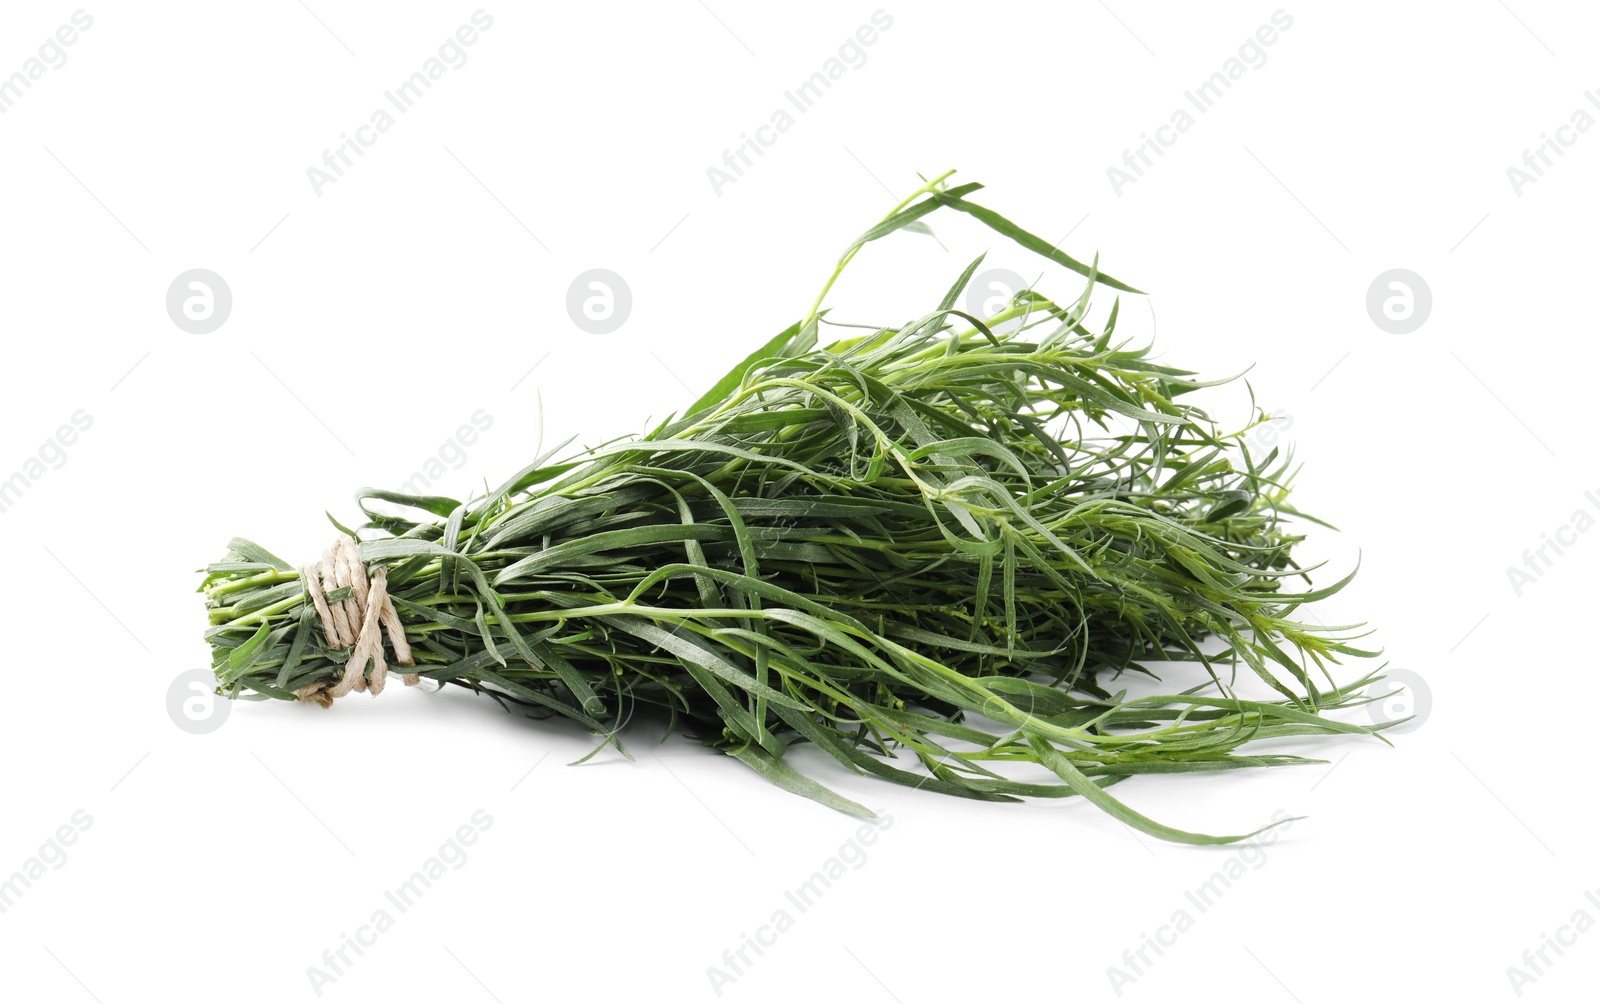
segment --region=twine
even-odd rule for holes
[[[412,653],[393,602],[387,592],[387,569],[380,566],[368,575],[355,543],[342,534],[321,557],[320,566],[307,563],[300,566],[301,579],[319,616],[326,645],[333,650],[353,649],[338,683],[318,682],[294,691],[301,700],[313,700],[325,708],[349,692],[369,691],[375,696],[383,691],[389,668],[384,656],[383,635],[387,632],[396,665],[413,666]],[[348,586],[351,592],[341,601],[330,604],[325,594]],[[421,682],[418,673],[404,673],[401,678],[407,687]],[[373,667],[370,675],[365,672],[369,660]]]

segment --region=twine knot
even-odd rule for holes
[[[325,642],[331,650],[352,649],[340,681],[331,685],[325,680],[296,690],[300,700],[313,700],[325,708],[349,692],[369,691],[375,696],[383,691],[389,667],[384,656],[383,634],[386,630],[398,666],[414,665],[403,627],[387,590],[387,569],[380,566],[369,577],[353,540],[341,534],[321,557],[320,566],[307,563],[299,567],[303,584],[320,618]],[[326,594],[348,587],[346,598],[330,604]],[[406,686],[419,684],[420,676],[415,672],[401,675]],[[369,676],[365,671],[369,660],[374,665]]]

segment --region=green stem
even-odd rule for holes
[[[815,300],[801,327],[802,332],[814,322],[826,297],[845,268],[864,245],[857,244],[850,249],[840,260]],[[883,219],[888,219],[903,210],[919,197],[939,189],[943,182],[956,172],[952,169],[925,183],[894,207]]]

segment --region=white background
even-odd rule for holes
[[[1306,549],[1361,575],[1319,618],[1370,622],[1387,659],[1424,680],[1431,699],[1421,726],[1404,736],[1306,746],[1333,766],[1128,782],[1117,794],[1157,819],[1191,829],[1238,833],[1285,810],[1305,817],[1120,994],[1126,1000],[1515,1000],[1507,969],[1581,909],[1598,918],[1589,710],[1596,700],[1592,624],[1600,534],[1586,534],[1518,597],[1506,575],[1600,490],[1594,455],[1592,284],[1600,130],[1582,134],[1542,178],[1516,192],[1506,170],[1589,102],[1597,23],[1593,11],[1539,1],[1289,6],[1294,25],[1139,181],[1115,192],[1106,172],[1272,17],[1273,5],[920,3],[885,8],[893,26],[740,180],[716,194],[705,172],[871,18],[873,4],[660,3],[490,6],[494,27],[336,183],[315,192],[306,172],[472,17],[472,4],[126,3],[86,9],[94,25],[2,115],[0,478],[20,469],[78,408],[94,425],[0,519],[7,543],[1,876],[21,866],[79,809],[93,824],[0,919],[0,968],[11,1000],[316,1000],[307,973],[479,808],[494,819],[468,856],[322,993],[341,1000],[717,999],[707,974],[855,833],[857,822],[776,790],[730,759],[634,732],[634,764],[610,754],[569,769],[593,740],[557,723],[523,723],[464,693],[351,696],[334,709],[242,703],[208,736],[175,728],[163,703],[176,675],[208,664],[196,571],[239,533],[297,561],[319,553],[357,485],[399,486],[479,408],[494,422],[436,489],[463,494],[516,470],[544,443],[626,434],[683,406],[753,346],[802,315],[844,245],[932,172],[987,184],[980,200],[1154,295],[1124,303],[1125,333],[1156,342],[1162,361],[1218,376],[1247,369],[1262,406],[1292,416],[1301,505],[1341,526]],[[866,856],[721,995],[751,1001],[849,994],[909,1002],[997,995],[1119,1000],[1108,974],[1238,850],[1182,848],[1139,837],[1079,800],[1006,806],[952,800],[851,776],[801,749],[799,763],[893,819]],[[963,220],[932,217],[938,239],[899,234],[866,250],[833,297],[838,318],[887,324],[926,311],[976,253],[1035,277],[1040,263]],[[213,334],[179,331],[163,306],[168,284],[191,267],[215,270],[232,287],[233,315]],[[585,334],[566,314],[567,284],[596,266],[626,278],[634,311],[613,334]],[[1425,277],[1433,313],[1413,334],[1386,334],[1366,313],[1368,284],[1392,267]],[[19,70],[76,8],[28,1],[0,11],[0,76]],[[1588,932],[1522,995],[1553,1002],[1592,995],[1600,933]],[[1214,399],[1219,415],[1246,417],[1242,385]],[[1045,292],[1077,291],[1052,271]]]

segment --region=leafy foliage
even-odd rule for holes
[[[423,677],[484,692],[514,711],[571,718],[626,753],[617,730],[635,705],[649,705],[783,787],[847,812],[871,814],[785,764],[787,745],[807,740],[853,771],[944,794],[991,801],[1080,795],[1141,831],[1188,844],[1236,841],[1172,829],[1133,811],[1103,789],[1134,774],[1209,771],[1310,762],[1294,755],[1240,752],[1247,743],[1283,737],[1375,731],[1324,714],[1358,703],[1372,676],[1339,687],[1328,671],[1339,656],[1361,656],[1353,630],[1301,623],[1296,609],[1339,590],[1349,577],[1317,589],[1292,557],[1291,459],[1275,450],[1260,458],[1183,396],[1207,384],[1113,337],[1117,309],[1099,332],[1084,325],[1095,285],[1131,290],[971,201],[976,185],[946,187],[947,174],[928,183],[849,248],[809,315],[754,352],[683,415],[649,432],[559,458],[541,457],[494,492],[466,501],[362,489],[362,560],[382,565]],[[1089,281],[1080,300],[1063,305],[1026,290],[996,316],[976,319],[956,307],[980,257],[925,317],[816,348],[822,300],[861,247],[943,208],[959,210]],[[220,692],[292,700],[297,689],[340,677],[347,652],[328,650],[295,570],[259,546],[237,539],[204,580]],[[1164,663],[1201,673],[1198,685],[1169,696],[1131,698],[1110,683]],[[1272,701],[1243,699],[1234,688],[1240,665],[1279,695]],[[1015,780],[995,769],[1013,761],[1043,765],[1061,783]]]

